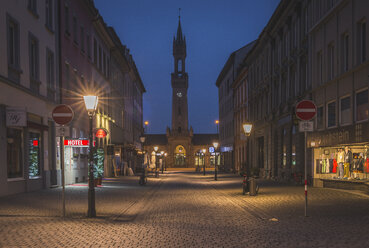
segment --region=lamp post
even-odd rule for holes
[[[217,135],[219,132],[219,120],[215,120],[215,122],[217,129]]]
[[[158,155],[157,150],[158,152],[158,146],[156,146],[154,147],[155,155],[155,177],[157,177],[157,171],[158,159]]]
[[[215,149],[215,161],[214,166],[215,164],[215,169],[214,180],[217,180],[217,150],[219,143],[217,142],[213,142],[213,145]]]
[[[202,151],[203,159],[203,174],[205,177],[205,164],[206,156],[205,158],[206,150],[207,149],[203,149]]]
[[[164,169],[164,162],[163,157],[165,152],[163,151],[160,152],[160,157],[162,162],[161,167],[161,171],[163,175]]]
[[[244,123],[243,125],[242,123],[244,133],[246,137],[246,142],[247,152],[246,157],[247,155],[246,159],[247,161],[246,170],[246,174],[249,174],[249,143],[248,145],[249,141],[248,138],[251,134],[252,128],[252,124],[250,123]]]
[[[93,122],[93,117],[95,113],[97,107],[98,101],[98,97],[96,96],[84,96],[84,101],[89,118],[89,176],[88,203],[88,211],[87,215],[89,218],[94,217],[96,217],[95,200],[94,178],[93,154],[93,134],[92,130]]]
[[[141,145],[142,157],[142,167],[143,165],[145,161],[144,162],[145,156],[144,149],[144,145],[146,138],[144,135],[141,135],[140,138]]]
[[[166,165],[166,161],[167,153],[164,154],[164,159],[165,171],[167,170]]]

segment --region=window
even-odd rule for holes
[[[90,38],[89,34],[86,34],[86,44],[88,57],[91,59],[91,49]]]
[[[28,156],[29,160],[29,177],[31,178],[36,177],[41,175],[40,160],[40,145],[41,147],[40,138],[40,133],[31,132],[30,131],[28,140],[29,152]]]
[[[85,52],[84,37],[84,27],[80,27],[80,36],[81,50],[83,52]]]
[[[323,129],[324,125],[323,118],[324,115],[323,110],[323,106],[319,107],[317,109],[317,129]]]
[[[178,60],[178,69],[177,67],[178,72],[182,72],[182,60],[180,60],[182,59]]]
[[[106,76],[106,55],[104,51],[103,54],[103,70],[102,68],[104,76]]]
[[[356,121],[358,121],[367,120],[368,118],[369,105],[368,104],[368,90],[366,90],[356,93]]]
[[[101,71],[102,69],[102,50],[100,45],[99,48],[99,63],[98,67]]]
[[[343,36],[342,43],[342,66],[343,72],[344,72],[348,70],[349,54],[349,38],[348,34],[344,34]]]
[[[331,80],[334,78],[334,45],[332,44],[331,43],[328,47],[328,79]]]
[[[340,103],[340,123],[343,125],[351,123],[351,97],[348,96],[348,97],[341,98]]]
[[[77,33],[78,32],[77,29],[78,25],[77,27],[77,20],[76,16],[73,16],[73,35],[74,41],[77,45],[78,44],[78,40]]]
[[[332,103],[328,103],[327,108],[327,127],[332,127],[336,126],[336,102],[330,102]]]
[[[7,16],[7,35],[8,67],[8,76],[12,81],[19,82],[21,70],[20,72],[20,58],[19,60],[20,52],[19,31],[19,25],[17,21],[12,18],[8,15]]]
[[[69,9],[68,5],[65,5],[64,10],[65,27],[65,30],[66,34],[70,35],[69,17]]]
[[[359,24],[359,42],[360,42],[359,46],[360,52],[359,54],[360,62],[364,62],[366,59],[366,22],[364,21]]]
[[[29,71],[30,79],[30,89],[34,92],[38,94],[40,85],[39,78],[39,43],[37,39],[31,34],[29,34],[29,65],[30,73]]]
[[[7,177],[10,178],[19,178],[23,177],[23,164],[22,157],[23,159],[22,143],[23,145],[22,136],[22,130],[20,129],[11,128],[7,128]]]
[[[97,42],[95,38],[94,41],[93,47],[94,51],[94,63],[97,67]]]
[[[51,30],[53,30],[53,9],[52,0],[46,0],[45,3],[45,18],[46,20],[45,25]]]
[[[37,17],[38,17],[37,10],[37,0],[28,0],[28,4],[27,6],[29,11]]]
[[[323,82],[323,64],[322,55],[322,51],[319,51],[317,55],[317,75],[318,85],[321,85]]]

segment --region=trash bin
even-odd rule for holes
[[[256,182],[255,178],[250,178],[249,181],[249,195],[252,196],[256,196],[257,192],[256,187]]]

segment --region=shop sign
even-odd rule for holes
[[[64,140],[64,144],[65,146],[80,147],[89,147],[89,140],[87,139],[67,139],[69,140]],[[95,143],[94,141],[94,145],[95,147]]]
[[[210,153],[214,153],[215,150],[214,147],[209,147],[209,151]]]
[[[97,138],[105,138],[107,136],[108,132],[107,130],[103,128],[100,128],[96,130],[95,135]]]
[[[308,137],[308,143],[307,141],[308,146],[313,147],[330,146],[334,146],[353,143],[360,143],[369,141],[369,123],[359,123],[361,124],[352,125],[348,126],[325,131],[315,132],[309,134]]]
[[[25,109],[17,108],[6,108],[6,126],[9,127],[26,127],[27,125],[27,117]]]

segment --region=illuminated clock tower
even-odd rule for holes
[[[172,96],[172,135],[179,136],[185,136],[189,134],[188,125],[188,104],[187,100],[188,80],[188,75],[185,69],[186,49],[186,40],[182,33],[181,25],[179,16],[178,28],[177,31],[177,36],[173,40],[174,71],[171,75],[171,83],[173,91]]]

